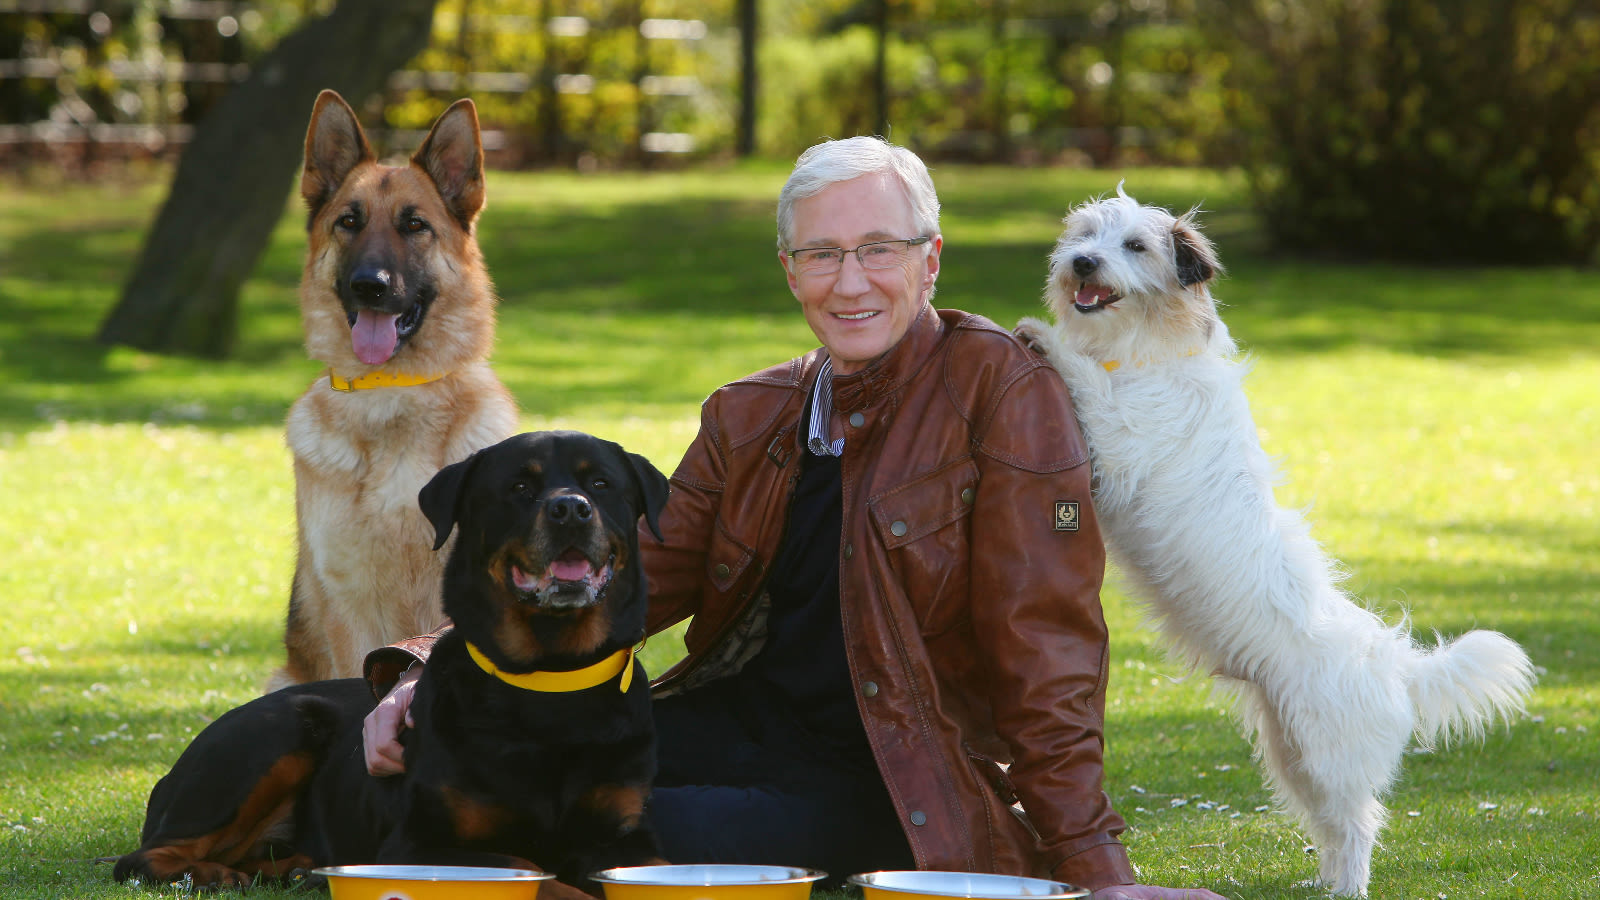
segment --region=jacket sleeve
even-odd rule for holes
[[[1093,889],[1136,881],[1127,853],[1117,837],[1126,826],[1103,791],[1103,728],[1108,662],[1108,638],[1100,598],[1106,556],[1091,504],[1089,459],[1064,383],[1047,365],[1029,363],[1011,371],[994,392],[998,398],[977,420],[979,481],[971,531],[972,584],[984,587],[971,598],[973,629],[988,670],[995,727],[1012,752],[1010,775],[1025,810],[1040,836],[1040,846],[1056,878]]]
[[[694,614],[699,608],[704,587],[708,537],[713,531],[725,481],[725,459],[714,420],[715,394],[703,405],[701,429],[671,478],[671,494],[659,520],[662,537],[659,541],[644,525],[639,528],[640,552],[649,587],[648,634],[654,634]]]
[[[364,675],[375,699],[382,699],[393,687],[399,676],[414,664],[426,662],[436,641],[452,629],[454,625],[448,621],[435,631],[427,634],[407,638],[369,652],[364,661]]]

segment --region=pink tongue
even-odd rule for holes
[[[1076,304],[1085,307],[1097,305],[1107,299],[1113,292],[1108,288],[1103,286],[1086,284],[1080,288],[1075,297]]]
[[[586,579],[592,570],[588,561],[580,558],[572,560],[562,559],[552,562],[549,571],[554,578],[566,581],[576,581]]]
[[[357,357],[363,364],[376,365],[386,362],[393,354],[398,340],[396,323],[399,316],[364,309],[360,311],[352,330],[352,346]]]

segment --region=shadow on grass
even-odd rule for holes
[[[54,228],[45,222],[11,240],[0,285],[0,427],[23,429],[57,419],[100,421],[184,421],[200,426],[235,427],[281,421],[287,406],[284,393],[256,386],[254,375],[264,369],[296,369],[300,385],[305,383],[293,280],[282,282],[282,267],[269,259],[246,289],[240,312],[244,334],[234,358],[223,362],[158,357],[103,345],[94,340],[101,321],[116,303],[135,252],[134,222],[110,222]],[[198,403],[213,412],[194,412]]]

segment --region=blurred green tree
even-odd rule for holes
[[[1393,0],[1197,0],[1214,37],[1233,53],[1231,108],[1249,145],[1247,156],[1257,197],[1275,239],[1292,249],[1432,261],[1586,262],[1600,252],[1600,4],[1589,0]]]

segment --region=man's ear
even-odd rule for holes
[[[314,106],[305,142],[305,160],[300,189],[302,197],[313,217],[336,192],[350,172],[359,164],[373,159],[374,155],[353,110],[337,92],[325,89],[319,95]]]
[[[787,282],[792,294],[798,299],[799,286],[798,281],[798,277],[792,267],[793,261],[784,250],[778,250],[778,259],[785,272]]]
[[[437,551],[446,543],[458,518],[457,513],[462,489],[479,455],[475,453],[465,459],[442,468],[419,492],[419,504],[423,513],[435,530],[435,540],[432,550]]]
[[[940,257],[942,249],[942,234],[935,233],[931,238],[926,265],[924,285],[926,290],[931,290],[935,285],[940,269]]]

